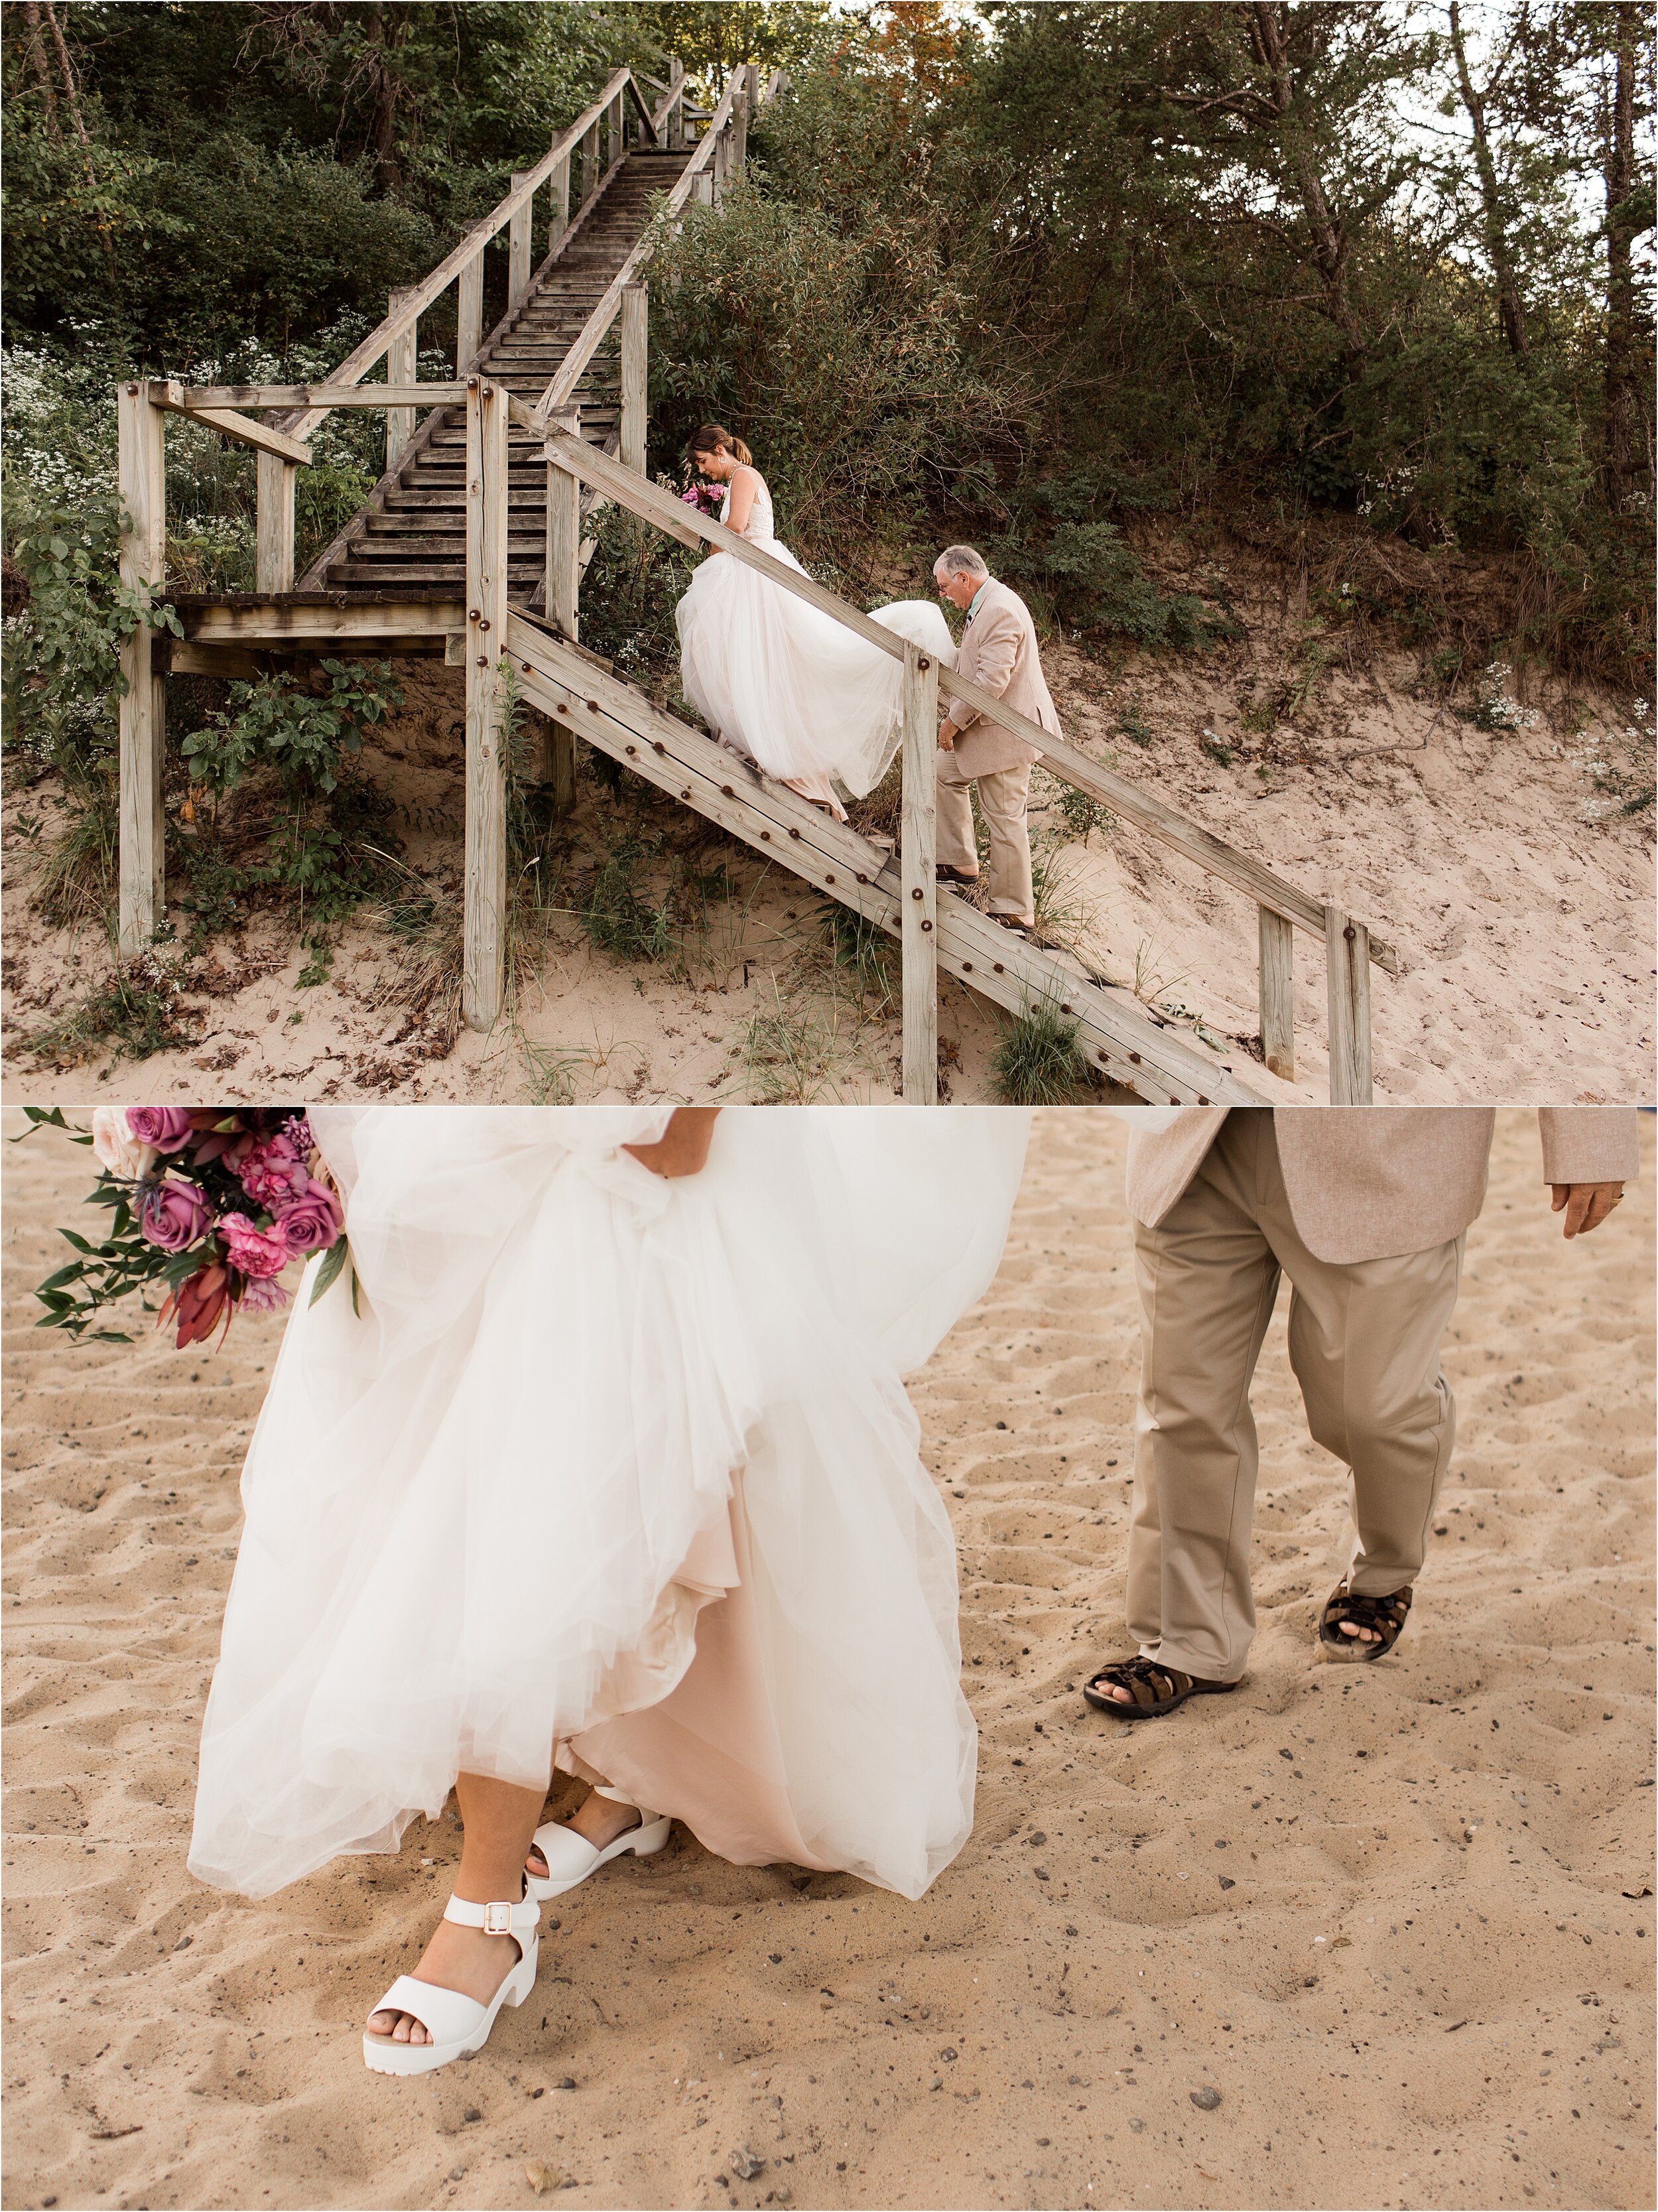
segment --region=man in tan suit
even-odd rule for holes
[[[979,873],[969,788],[975,781],[989,836],[990,914],[1006,927],[1028,930],[1034,923],[1034,899],[1027,815],[1029,776],[1036,750],[965,702],[953,698],[940,732],[937,772],[937,872],[940,881],[971,884]],[[957,660],[957,672],[981,684],[1044,730],[1060,734],[1059,720],[1042,671],[1033,619],[1020,596],[991,577],[982,556],[972,547],[955,544],[941,554],[933,571],[938,590],[969,617]]]
[[[1403,1627],[1454,1436],[1454,1402],[1438,1349],[1456,1298],[1467,1231],[1483,1205],[1494,1115],[1485,1109],[1325,1108],[1183,1109],[1171,1126],[1136,1129],[1129,1146],[1126,1196],[1133,1219],[1143,1346],[1126,1612],[1139,1656],[1102,1668],[1084,1691],[1090,1705],[1131,1719],[1169,1712],[1193,1695],[1230,1690],[1242,1676],[1255,1625],[1248,1563],[1258,1453],[1248,1394],[1283,1273],[1292,1281],[1288,1346],[1314,1438],[1349,1465],[1353,1534],[1346,1571],[1320,1616],[1321,1642],[1372,1659],[1391,1650]],[[1593,1230],[1610,1213],[1638,1168],[1637,1113],[1632,1109],[1540,1109],[1543,1171],[1567,1238]]]

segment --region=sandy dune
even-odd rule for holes
[[[33,1335],[28,1297],[85,1183],[87,1155],[41,1134],[7,1153],[9,1759],[6,2204],[14,2206],[1000,2205],[1636,2206],[1652,2203],[1652,1176],[1595,1239],[1566,1248],[1543,1208],[1531,1117],[1503,1115],[1491,1198],[1476,1230],[1449,1355],[1462,1431],[1418,1605],[1398,1657],[1373,1669],[1315,1662],[1309,1623],[1330,1582],[1342,1504],[1335,1467],[1306,1441],[1277,1324],[1257,1390],[1265,1452],[1256,1557],[1264,1625],[1247,1688],[1139,1733],[1087,1713],[1072,1691],[1088,1658],[1118,1647],[1135,1346],[1117,1124],[1095,1114],[1042,1119],[1003,1274],[915,1384],[933,1465],[961,1532],[968,1680],[983,1731],[978,1825],[968,1848],[919,1906],[833,1878],[725,1867],[682,1835],[656,1860],[623,1863],[563,1904],[536,1995],[473,2064],[402,2085],[365,2074],[356,2041],[366,2005],[417,1952],[458,1846],[452,1822],[416,1832],[397,1860],[351,1862],[257,1905],[197,1888],[183,1870],[197,1730],[238,1530],[236,1470],[278,1340],[275,1325],[245,1326],[212,1358]]]

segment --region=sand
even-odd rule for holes
[[[1394,1102],[1648,1101],[1654,1094],[1655,915],[1651,817],[1585,820],[1602,805],[1582,761],[1588,731],[1617,719],[1616,702],[1554,679],[1537,684],[1534,726],[1488,734],[1450,711],[1410,653],[1333,662],[1299,719],[1264,735],[1242,716],[1297,668],[1299,624],[1281,615],[1270,577],[1232,585],[1244,636],[1206,656],[1104,663],[1057,637],[1043,649],[1065,729],[1091,754],[1304,888],[1358,916],[1400,950],[1406,973],[1372,975],[1376,1097]],[[21,791],[6,801],[7,1097],[46,1102],[113,1081],[123,1099],[315,1097],[884,1100],[896,1096],[902,1054],[896,1007],[878,1017],[827,992],[817,902],[793,878],[726,848],[734,892],[687,941],[678,969],[596,951],[569,913],[556,918],[509,1023],[440,1046],[386,1000],[398,955],[383,931],[362,917],[344,931],[327,981],[300,988],[309,956],[279,918],[264,917],[190,967],[181,1008],[191,1044],[117,1066],[96,1053],[73,1074],[23,1054],[20,1043],[107,975],[101,934],[49,929],[28,904],[29,824],[55,821],[48,794]],[[1098,970],[1181,1019],[1200,1021],[1220,1055],[1272,1099],[1328,1097],[1322,949],[1297,933],[1297,1079],[1281,1086],[1242,1051],[1258,1029],[1256,911],[1248,901],[1124,823],[1078,843],[1055,811],[1056,787],[1037,775],[1032,821],[1038,848],[1053,842],[1068,929]],[[404,664],[410,704],[374,744],[370,770],[393,793],[410,864],[454,876],[463,803],[459,673]],[[938,1009],[945,1100],[989,1099],[999,1018],[957,983],[944,981]],[[556,903],[577,902],[623,827],[585,779],[577,849]],[[1133,713],[1152,735],[1144,750],[1121,732]]]
[[[681,1833],[657,1859],[622,1863],[562,1903],[536,1995],[471,2065],[402,2085],[366,2075],[356,2041],[366,2007],[418,1953],[458,1848],[452,1823],[414,1830],[398,1859],[350,1862],[257,1905],[197,1887],[184,1869],[196,1737],[237,1535],[236,1470],[278,1343],[273,1323],[239,1327],[222,1355],[87,1346],[31,1333],[27,1296],[86,1182],[86,1155],[44,1134],[7,1153],[9,1812],[5,2203],[16,2206],[1252,2205],[1637,2206],[1652,2203],[1652,1176],[1604,1231],[1568,1247],[1545,1211],[1531,1117],[1507,1112],[1448,1353],[1462,1431],[1416,1610],[1397,1656],[1374,1668],[1318,1662],[1309,1628],[1335,1571],[1339,1474],[1307,1440],[1275,1322],[1256,1393],[1265,1450],[1255,1559],[1263,1625],[1246,1687],[1137,1732],[1085,1711],[1072,1690],[1089,1659],[1119,1649],[1135,1335],[1116,1122],[1081,1113],[1042,1119],[1003,1273],[914,1386],[961,1542],[968,1682],[983,1733],[977,1827],[963,1854],[915,1906],[841,1878],[723,1866]]]

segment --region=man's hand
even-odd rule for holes
[[[947,719],[941,726],[938,732],[938,745],[946,751],[953,751],[956,737],[960,733],[952,721]]]
[[[1566,1240],[1591,1231],[1603,1222],[1620,1201],[1625,1189],[1621,1181],[1552,1185],[1552,1211],[1566,1213],[1563,1233]]]
[[[721,1108],[689,1107],[676,1109],[665,1136],[654,1144],[622,1147],[650,1171],[668,1180],[697,1175],[705,1166],[711,1146],[714,1123]]]

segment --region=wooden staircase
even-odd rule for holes
[[[434,409],[355,519],[301,579],[300,588],[453,599],[465,591],[466,429],[463,406]],[[533,408],[641,237],[656,197],[671,191],[686,168],[690,152],[631,149],[556,252],[535,274],[524,297],[489,337],[471,368]],[[543,597],[547,481],[540,438],[515,422],[508,433],[508,597],[514,605],[540,605]],[[604,452],[617,452],[621,404],[619,358],[613,342],[592,356],[574,392],[585,440]]]

